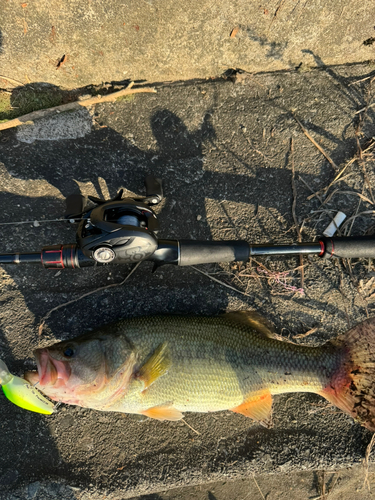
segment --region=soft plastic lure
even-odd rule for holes
[[[54,409],[55,404],[50,401],[46,398],[32,385],[21,377],[15,376],[10,373],[5,363],[0,359],[0,384],[7,399],[16,405],[27,410],[44,414],[52,414]]]

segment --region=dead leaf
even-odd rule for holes
[[[300,334],[293,336],[293,339],[299,339],[304,338],[316,332],[318,329],[316,326],[305,333],[301,334]]]
[[[239,30],[239,27],[238,26],[236,27],[231,31],[230,38],[235,38]]]
[[[68,56],[67,56],[64,54],[60,60],[59,59],[57,65],[56,69],[59,69],[66,63]]]
[[[26,3],[22,3],[21,6],[22,8],[26,8],[28,4]]]

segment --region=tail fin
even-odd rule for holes
[[[358,325],[331,343],[343,353],[343,361],[340,367],[332,378],[329,385],[320,392],[322,396],[345,412],[349,414],[362,425],[371,431],[375,432],[375,318],[371,318]]]

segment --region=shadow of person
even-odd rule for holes
[[[14,178],[45,180],[60,191],[64,197],[79,190],[79,183],[93,182],[98,194],[102,194],[98,178],[104,178],[113,196],[121,185],[134,192],[139,192],[146,174],[152,172],[165,181],[166,203],[173,198],[173,205],[185,212],[194,205],[200,213],[204,212],[203,198],[211,198],[220,201],[225,199],[245,203],[254,202],[267,208],[280,208],[280,200],[276,193],[291,182],[291,171],[281,168],[265,167],[261,160],[250,165],[242,162],[247,170],[246,174],[205,169],[203,149],[204,145],[215,140],[215,133],[209,112],[205,115],[201,126],[191,132],[179,117],[165,108],[153,113],[150,120],[153,137],[156,142],[155,146],[141,149],[129,135],[123,136],[109,127],[97,128],[84,137],[68,140],[35,140],[31,143],[18,142],[15,136],[18,132],[9,132],[9,141],[0,153],[0,159]],[[272,190],[266,189],[266,182],[272,178]],[[73,128],[76,113],[70,113]]]
[[[290,212],[290,197],[291,175],[290,169],[271,166],[265,167],[262,159],[255,158],[251,164],[237,157],[242,169],[232,169],[219,165],[206,167],[205,148],[215,146],[216,134],[210,109],[203,113],[199,125],[189,127],[172,111],[155,107],[148,110],[150,129],[135,140],[129,129],[132,117],[118,115],[124,120],[124,130],[121,134],[109,126],[96,126],[89,135],[67,140],[35,140],[29,143],[19,141],[17,131],[11,130],[1,135],[0,161],[4,164],[0,173],[6,188],[0,195],[3,222],[60,219],[64,212],[64,197],[81,189],[95,195],[113,197],[121,186],[134,193],[142,194],[144,178],[149,172],[164,180],[165,199],[157,211],[161,229],[157,237],[175,239],[197,239],[208,240],[212,238],[212,221],[208,220],[206,209],[207,203],[214,203],[222,217],[228,219],[223,201],[246,204],[252,213],[259,207],[276,214]],[[109,277],[107,267],[82,271],[66,270],[54,280],[50,281],[51,272],[31,266],[15,267],[7,266],[7,270],[20,288],[32,313],[39,319],[50,308],[62,301],[60,295],[95,288]],[[63,224],[42,224],[39,228],[32,224],[1,226],[2,242],[0,252],[37,251],[44,245],[75,242],[75,226]],[[196,310],[197,296],[185,297],[182,305],[176,300],[180,293],[178,285],[173,296],[174,270],[167,268],[152,276],[143,274],[137,278],[139,286],[146,288],[154,286],[147,312],[189,312],[190,307]],[[123,307],[107,306],[101,312],[99,307],[91,313],[84,311],[87,327],[93,327],[108,317],[108,321],[124,315]],[[205,303],[199,301],[198,310],[205,314],[225,309],[228,303],[227,293],[220,293],[215,297],[209,296]],[[251,242],[252,225],[246,221],[240,227],[229,220],[235,238],[244,237]],[[155,293],[161,293],[160,278],[163,274],[169,277],[169,299],[155,300]],[[133,296],[132,311],[145,312],[137,299]],[[188,284],[199,288],[200,279],[194,277]],[[49,304],[43,304],[43,291],[50,294]],[[305,173],[306,183],[311,183],[316,176]],[[192,271],[180,269],[179,274],[182,279]],[[74,127],[75,113],[69,113],[69,118]],[[272,236],[264,234],[261,241],[272,240]],[[113,266],[115,276],[119,276],[118,266]],[[66,329],[72,328],[67,317]],[[24,283],[34,283],[31,288]]]

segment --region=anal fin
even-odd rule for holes
[[[270,391],[263,391],[253,396],[248,397],[242,404],[234,408],[232,408],[229,410],[238,413],[245,415],[243,416],[249,417],[257,421],[266,427],[271,427],[272,405],[272,397]]]
[[[156,406],[140,412],[142,414],[150,418],[163,421],[163,420],[167,420],[174,421],[180,420],[183,418],[183,414],[178,410],[174,408],[172,404],[166,404],[164,405]]]

